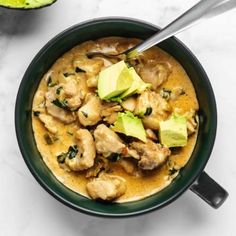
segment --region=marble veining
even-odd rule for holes
[[[230,196],[226,203],[218,210],[214,210],[189,191],[173,203],[163,209],[142,216],[125,219],[105,219],[88,216],[74,211],[58,202],[42,189],[30,173],[22,158],[16,141],[14,123],[14,108],[17,91],[23,74],[33,57],[45,43],[58,33],[70,26],[88,19],[107,16],[123,16],[141,19],[163,27],[191,6],[198,0],[148,0],[144,1],[136,0],[88,0],[84,1],[74,0],[59,0],[53,6],[35,11],[17,11],[0,8],[0,149],[1,159],[0,170],[0,235],[6,236],[19,235],[81,235],[98,236],[111,235],[115,236],[126,235],[132,236],[141,235],[190,235],[219,235],[232,236],[236,235],[235,225],[236,205],[236,187],[235,183],[236,173],[236,161],[234,151],[236,136],[235,120],[236,112],[235,74],[236,56],[236,9],[177,35],[196,55],[209,75],[216,96],[218,107],[218,131],[214,149],[206,170],[213,178],[224,186],[229,191]]]

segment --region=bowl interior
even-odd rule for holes
[[[191,79],[197,93],[200,106],[200,127],[196,145],[190,160],[170,186],[158,193],[142,200],[123,204],[113,203],[96,202],[88,199],[74,192],[66,187],[58,181],[44,163],[36,147],[32,130],[31,119],[31,109],[33,96],[41,79],[44,74],[59,57],[74,46],[85,41],[102,37],[111,36],[136,37],[144,39],[155,33],[158,29],[154,26],[137,20],[125,19],[105,18],[87,22],[74,26],[63,32],[50,41],[36,56],[28,68],[21,83],[18,93],[15,110],[15,120],[17,137],[20,148],[25,161],[30,170],[37,180],[46,190],[56,198],[65,204],[75,209],[88,213],[106,216],[128,216],[143,213],[163,206],[171,202],[184,192],[193,182],[201,172],[206,164],[210,155],[214,143],[216,128],[216,108],[214,96],[211,86],[203,69],[197,60],[184,45],[173,37],[158,45],[163,49],[177,59],[182,65]]]

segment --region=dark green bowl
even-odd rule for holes
[[[22,155],[28,167],[41,186],[57,199],[68,206],[80,211],[91,214],[103,216],[129,216],[143,213],[160,208],[170,203],[177,198],[185,191],[190,188],[211,205],[216,208],[220,206],[227,197],[227,192],[211,179],[203,170],[210,156],[216,135],[217,117],[216,105],[213,91],[207,76],[202,67],[196,58],[180,41],[175,38],[171,38],[158,45],[178,60],[182,65],[191,79],[196,91],[200,106],[199,117],[200,115],[200,127],[196,145],[190,160],[170,186],[158,193],[142,200],[133,202],[120,204],[116,203],[105,203],[90,200],[72,191],[59,182],[45,164],[42,159],[37,149],[33,134],[31,122],[31,109],[33,97],[41,79],[44,74],[61,55],[76,45],[88,40],[109,36],[113,36],[134,37],[144,39],[154,34],[159,29],[155,26],[138,20],[123,18],[101,18],[94,20],[85,22],[74,26],[66,30],[55,37],[45,45],[35,57],[28,68],[23,78],[18,92],[15,109],[15,122],[17,138]]]

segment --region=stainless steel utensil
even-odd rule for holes
[[[96,56],[101,56],[110,58],[119,57],[127,58],[128,59],[134,57],[139,54],[155,45],[176,34],[202,21],[223,13],[236,7],[236,0],[201,0],[201,1],[188,10],[161,30],[155,34],[151,37],[139,44],[123,52],[118,54],[104,53],[98,51],[86,53],[89,58]]]

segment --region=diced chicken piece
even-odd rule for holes
[[[133,39],[129,40],[125,39],[127,40],[120,40],[120,41],[117,46],[117,48],[116,46],[118,52],[120,52],[120,53],[125,51],[133,47],[138,44],[139,40]]]
[[[98,125],[94,132],[95,141],[96,147],[97,152],[102,154],[107,157],[108,156],[112,153],[121,153],[123,148],[125,148],[125,146],[122,142],[118,135],[113,131],[103,124],[99,125]]]
[[[170,99],[174,101],[178,99],[180,96],[185,94],[185,92],[183,88],[181,87],[175,87],[175,88],[171,90]]]
[[[142,65],[142,64],[137,67],[137,70],[142,79],[147,83],[148,83],[152,84],[152,88],[155,90],[162,84],[166,81],[169,76],[171,72],[171,65],[167,62],[160,63],[156,63],[156,61],[152,60],[151,60],[146,63]]]
[[[97,88],[98,82],[98,77],[96,76],[91,76],[93,77],[88,78],[86,82],[88,87],[90,88],[94,88],[92,87]]]
[[[114,124],[117,119],[118,115],[118,114],[119,113],[115,112],[113,113],[109,116],[105,117],[103,120],[109,124]]]
[[[73,111],[77,110],[81,105],[82,103],[81,99],[81,95],[79,94],[74,96],[70,98],[65,99],[67,100],[67,106]]]
[[[141,157],[140,161],[138,163],[139,167],[144,170],[151,170],[155,168],[159,167],[164,164],[168,157],[170,156],[171,152],[167,147],[162,147],[161,145],[150,140],[149,140],[145,143],[139,142],[135,142],[131,143],[131,147],[135,149],[139,154]]]
[[[136,99],[133,97],[131,97],[122,102],[121,106],[126,110],[131,111],[129,112],[133,112],[135,110],[136,104]]]
[[[85,56],[82,56],[78,58],[74,61],[74,67],[77,68],[78,68],[84,71],[90,75],[97,75],[101,70],[104,64],[104,61],[100,59],[94,59],[96,58],[90,59]]]
[[[123,156],[121,157],[131,157],[138,160],[140,159],[140,157],[137,151],[128,147],[125,147],[122,151],[121,155]]]
[[[184,116],[186,116],[187,120],[187,131],[189,136],[196,132],[198,125],[198,116],[196,115],[196,111],[192,109],[190,111],[185,113]]]
[[[82,57],[80,56],[85,56],[85,54],[89,51],[95,51],[99,49],[99,45],[95,42],[91,40],[84,42],[71,49],[71,52],[73,52],[73,56],[75,57],[73,57],[76,61],[76,59]]]
[[[45,110],[45,92],[41,90],[38,90],[35,94],[33,106],[33,110],[36,110],[42,112]]]
[[[79,90],[82,96],[83,99],[86,95],[86,94],[91,92],[90,88],[87,85],[87,75],[86,77],[85,73],[79,73],[76,77],[78,85],[78,92]]]
[[[109,169],[109,160],[107,158],[99,156],[99,157],[95,159],[95,162],[93,166],[87,170],[86,174],[86,178],[96,177],[103,171],[108,171]]]
[[[59,131],[58,130],[55,124],[55,122],[52,116],[45,114],[39,114],[38,119],[39,117],[39,120],[43,123],[45,127],[50,133],[55,134]]]
[[[119,53],[118,52],[116,48],[118,44],[118,41],[116,39],[108,38],[104,38],[102,39],[98,39],[97,42],[99,46],[99,50],[96,50],[103,53],[115,54]]]
[[[105,102],[102,104],[102,108],[101,115],[102,116],[104,121],[108,122],[109,124],[113,124],[115,122],[119,111],[122,111],[122,107],[121,106],[116,104],[117,103],[109,102],[111,103]]]
[[[127,173],[131,175],[135,175],[136,174],[135,172],[137,171],[136,167],[134,163],[126,159],[121,159],[119,162],[119,163],[125,171]]]
[[[81,106],[82,102],[83,97],[84,99],[85,90],[83,93],[83,91],[79,89],[79,85],[76,79],[68,77],[66,79],[66,83],[61,83],[59,86],[63,89],[59,92],[58,97],[60,97],[65,98],[67,102],[67,106],[72,110],[76,110],[77,109]]]
[[[102,60],[104,64],[102,69],[104,69],[114,64],[109,60],[105,58],[101,57],[96,57],[98,56],[92,58],[94,59],[98,59]]]
[[[101,119],[101,103],[99,98],[93,94],[89,94],[87,101],[78,111],[78,115],[80,123],[85,126],[89,126],[97,124]]]
[[[67,97],[71,97],[77,95],[78,91],[77,86],[77,81],[74,79],[68,79],[67,77],[67,83],[63,83],[62,86],[63,84],[64,93],[65,93]]]
[[[86,188],[89,195],[92,199],[100,199],[104,200],[111,201],[121,196],[125,193],[126,189],[126,184],[124,179],[118,176],[105,174],[103,174],[99,176],[100,177],[94,179],[86,185]]]
[[[76,171],[86,170],[94,165],[94,160],[96,156],[96,152],[94,140],[90,132],[86,129],[79,129],[76,133],[76,141],[78,145],[78,149],[79,151],[77,155],[73,158],[69,159],[70,158],[66,158],[65,162],[71,170]]]
[[[164,120],[167,119],[171,111],[171,108],[167,101],[158,94],[156,92],[150,91],[146,91],[142,92],[140,96],[137,99],[137,104],[135,110],[135,114],[139,115],[143,115],[143,116],[142,120],[145,128],[153,129],[154,130],[158,130],[159,128],[159,122]]]
[[[158,139],[156,135],[153,130],[149,129],[146,129],[146,133],[147,137],[148,138],[152,140],[157,141]]]
[[[128,156],[133,157],[135,159],[140,159],[140,156],[139,156],[137,151],[133,149],[130,149],[129,147],[128,152]]]
[[[56,94],[54,90],[55,89],[52,89],[47,92],[46,92],[45,96],[46,100],[46,107],[48,114],[49,114],[55,118],[56,118],[62,122],[66,124],[68,124],[74,122],[76,119],[76,115],[72,112],[65,110],[53,104],[53,102],[56,98]]]

